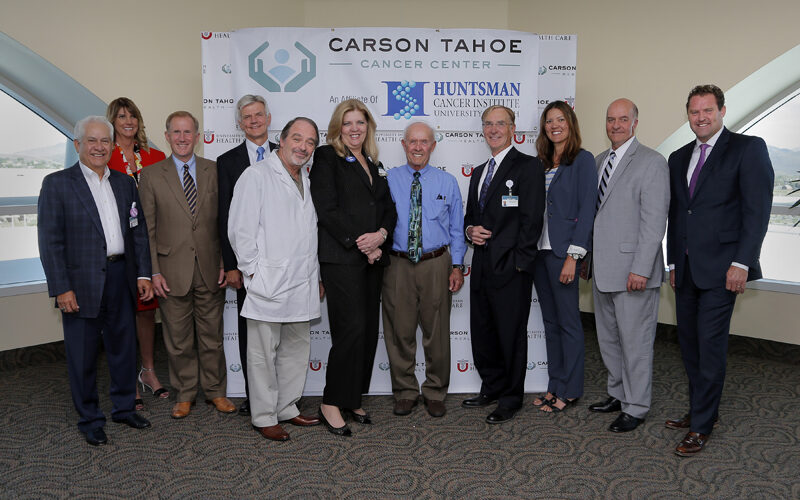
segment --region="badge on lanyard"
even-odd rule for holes
[[[502,207],[506,208],[511,207],[518,207],[519,201],[518,196],[512,194],[512,188],[514,184],[513,180],[509,179],[505,183],[508,188],[508,195],[502,196]]]
[[[136,207],[136,202],[132,202],[132,203],[129,214],[130,214],[129,221],[129,226],[130,228],[134,228],[138,226],[138,210]]]

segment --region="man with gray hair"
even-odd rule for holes
[[[428,164],[436,143],[432,128],[425,123],[415,122],[406,127],[402,144],[408,163],[388,171],[387,178],[398,216],[390,252],[391,265],[386,269],[383,282],[382,301],[384,336],[389,360],[393,394],[395,399],[394,415],[409,415],[418,402],[420,389],[415,373],[417,324],[421,325],[426,377],[421,389],[424,402],[431,417],[442,417],[445,413],[444,400],[448,390],[450,374],[450,320],[451,294],[457,292],[464,283],[463,260],[466,249],[463,233],[463,211],[460,191],[455,177]]]
[[[151,263],[147,231],[135,183],[131,177],[107,168],[113,145],[113,127],[104,117],[90,116],[76,123],[74,144],[80,160],[71,167],[49,175],[43,181],[38,204],[38,231],[40,258],[46,275],[49,295],[56,298],[56,306],[61,310],[69,381],[74,405],[80,416],[78,426],[90,445],[106,444],[108,440],[104,431],[105,417],[99,406],[96,380],[98,351],[101,336],[107,356],[111,380],[112,420],[139,429],[150,427],[150,422],[134,411],[136,362],[135,308],[137,293],[144,300],[152,300]]]
[[[247,321],[241,314],[246,295],[242,275],[237,266],[237,260],[228,237],[228,223],[230,207],[236,182],[247,167],[268,157],[270,152],[276,148],[276,144],[268,141],[268,128],[271,122],[271,115],[265,99],[258,95],[247,94],[241,97],[237,103],[236,120],[239,127],[245,134],[245,140],[239,145],[217,157],[219,198],[218,217],[221,249],[228,285],[236,289],[237,295],[239,352],[244,376],[246,398],[238,410],[241,415],[250,415],[249,390],[246,361],[247,343]]]

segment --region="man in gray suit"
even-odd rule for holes
[[[593,291],[598,340],[603,360],[608,372],[607,388],[609,396],[605,401],[590,405],[590,411],[605,413],[622,411],[609,428],[613,432],[629,432],[643,422],[650,406],[653,350],[659,301],[659,293],[664,271],[662,247],[669,204],[669,171],[665,158],[655,151],[639,143],[634,134],[638,121],[638,108],[629,99],[617,99],[608,106],[606,121],[606,130],[612,147],[596,157],[599,181],[598,188],[598,207],[594,224],[593,247]]]

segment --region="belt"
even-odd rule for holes
[[[123,260],[125,258],[125,254],[117,254],[115,255],[107,256],[107,261],[110,262],[115,262]]]
[[[420,257],[419,262],[430,259],[438,257],[442,255],[446,252],[448,248],[446,245],[438,249],[424,254]],[[393,250],[389,250],[389,254],[395,256],[404,258],[408,259],[408,253]]]

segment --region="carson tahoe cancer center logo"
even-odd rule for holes
[[[249,76],[260,85],[270,92],[295,92],[304,86],[316,76],[316,56],[299,42],[295,42],[292,48],[288,49],[280,47],[271,46],[269,41],[266,41],[248,55],[248,68]]]

